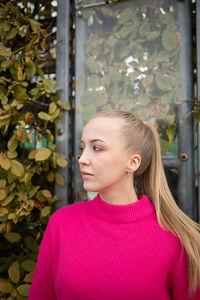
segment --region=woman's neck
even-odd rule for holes
[[[132,186],[128,189],[124,189],[116,190],[118,189],[113,190],[101,191],[99,193],[102,200],[108,203],[118,205],[124,205],[133,203],[138,201],[138,199],[137,195],[133,186]]]

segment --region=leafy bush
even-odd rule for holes
[[[59,153],[54,140],[56,133],[56,122],[69,107],[59,100],[58,89],[54,85],[55,62],[55,18],[52,13],[57,9],[48,1],[30,1],[24,0],[20,2],[14,0],[10,1],[1,1],[0,8],[0,141],[0,238],[0,293],[1,299],[26,299],[32,278],[38,253],[39,244],[50,215],[53,211],[53,205],[57,198],[54,192],[54,182],[62,186],[64,185],[64,180],[61,174],[57,171],[57,167],[65,167],[68,163],[63,154]]]

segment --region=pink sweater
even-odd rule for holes
[[[186,257],[178,239],[170,233],[160,227],[157,221],[153,205],[146,196],[140,196],[138,202],[126,205],[115,205],[104,202],[98,194],[93,200],[70,205],[55,212],[49,222],[41,244],[37,265],[29,294],[28,300],[127,300],[200,300],[200,289],[192,299],[187,296],[187,268]]]

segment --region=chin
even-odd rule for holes
[[[89,185],[85,184],[83,184],[84,191],[85,190],[89,192],[97,192],[100,190],[94,187],[90,187]]]

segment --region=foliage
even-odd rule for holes
[[[54,137],[57,132],[56,122],[69,107],[63,104],[58,97],[58,90],[55,86],[53,78],[55,67],[55,34],[54,30],[56,18],[51,16],[55,10],[50,1],[29,1],[25,0],[21,1],[9,0],[11,1],[1,1],[0,9],[0,143],[0,254],[0,293],[1,299],[26,299],[29,290],[38,253],[38,248],[44,229],[53,210],[53,205],[57,198],[54,192],[54,181],[63,186],[64,182],[62,175],[58,173],[57,167],[64,167],[68,164],[63,154],[59,153],[54,141]]]
[[[169,144],[174,128],[175,106],[183,100],[183,93],[181,87],[182,83],[182,79],[179,73],[179,42],[181,37],[176,19],[175,8],[173,8],[170,1],[146,1],[142,0],[138,2],[130,1],[126,3],[116,4],[83,10],[81,18],[87,21],[88,38],[84,44],[85,60],[84,71],[77,79],[76,84],[76,88],[80,96],[79,111],[85,123],[97,110],[114,109],[119,109],[130,110],[143,119],[149,119],[154,122],[157,122],[159,131],[163,133],[161,141],[163,151],[168,151]]]

